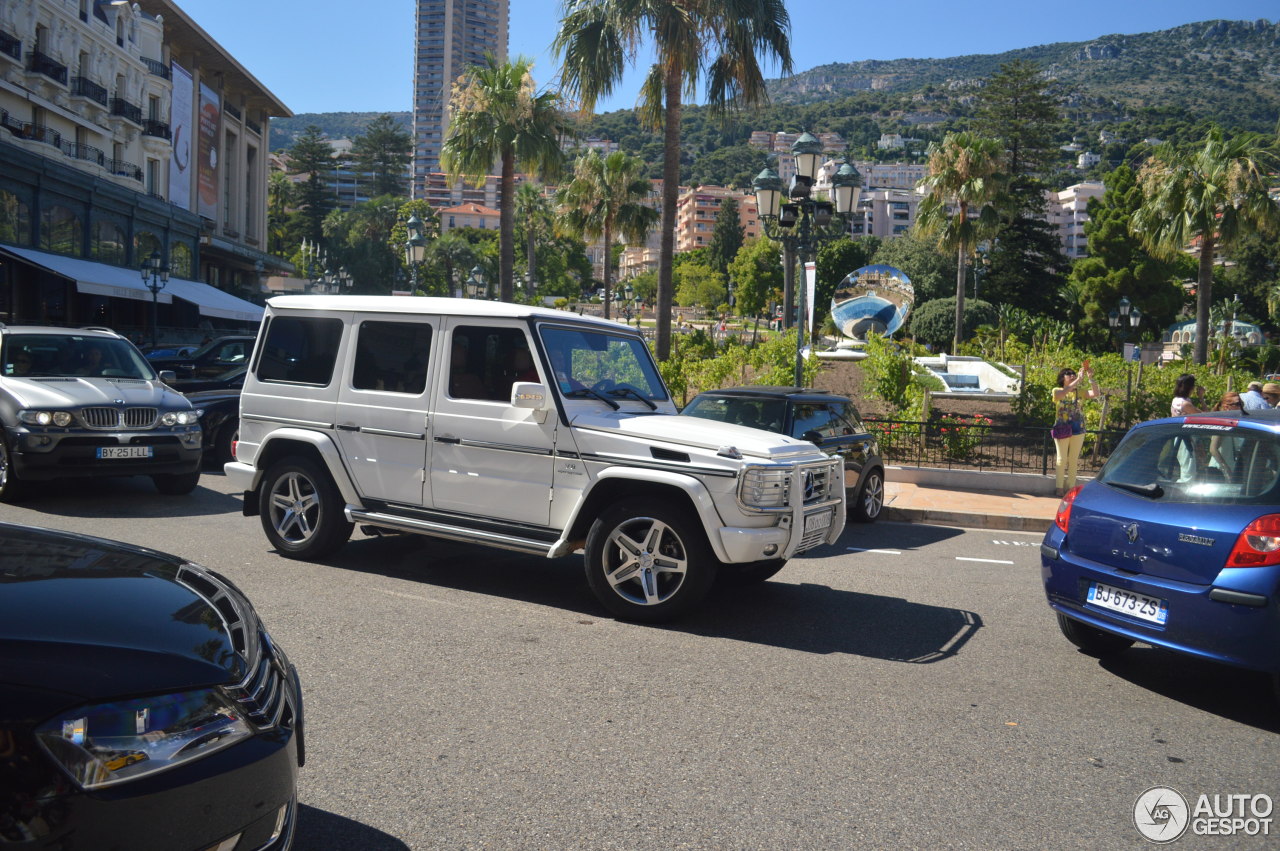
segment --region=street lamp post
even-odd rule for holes
[[[791,145],[796,164],[796,174],[787,190],[787,204],[782,201],[782,184],[777,174],[770,169],[763,170],[753,182],[757,203],[757,212],[767,236],[782,243],[788,254],[801,263],[814,258],[819,244],[842,234],[824,231],[834,212],[844,217],[856,210],[862,182],[861,175],[848,163],[843,164],[831,179],[833,202],[811,198],[822,152],[822,144],[811,134],[805,132]],[[802,279],[797,288],[799,292],[797,316],[798,329],[795,371],[795,385],[803,386],[803,341],[807,331],[806,284]]]
[[[469,278],[467,282],[470,292],[472,298],[476,299],[487,297],[486,282],[483,268],[477,265],[471,269]]]
[[[418,266],[425,259],[426,243],[422,221],[413,213],[406,223],[407,240],[405,246],[405,260],[410,269],[411,277],[411,291],[416,294],[418,287]]]
[[[152,295],[151,324],[151,349],[157,348],[158,334],[158,293],[166,287],[170,272],[169,267],[164,263],[159,251],[153,251],[149,257],[142,263],[140,270],[142,281]]]
[[[1122,356],[1124,339],[1127,335],[1125,324],[1130,328],[1137,328],[1140,324],[1143,314],[1141,310],[1131,303],[1128,298],[1122,296],[1116,308],[1111,309],[1108,313],[1108,322],[1113,331],[1119,337],[1118,341],[1121,345]],[[1131,408],[1132,384],[1133,386],[1131,359],[1126,357],[1126,394],[1125,415],[1127,427]],[[1139,369],[1139,378],[1141,378],[1141,363]],[[1138,350],[1140,359],[1140,346]]]

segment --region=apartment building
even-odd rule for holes
[[[269,118],[292,115],[287,107],[171,0],[120,3],[103,0],[3,0],[0,4],[0,317],[7,321],[108,325],[122,330],[148,327],[151,302],[159,302],[160,325],[191,328],[258,321],[261,308],[238,297],[257,294],[263,274],[292,271],[292,266],[265,253]],[[142,284],[139,266],[156,253],[171,275],[163,290],[155,295]]]
[[[508,46],[509,0],[415,0],[415,27],[413,117],[414,154],[413,159],[413,197],[430,199],[427,191],[432,173],[440,171],[440,153],[448,128],[448,108],[452,84],[468,67],[485,64],[485,53],[491,53],[500,61],[506,61]]]
[[[1087,206],[1091,199],[1101,199],[1105,192],[1105,185],[1098,181],[1088,181],[1068,187],[1060,192],[1047,191],[1045,195],[1046,201],[1046,219],[1057,231],[1060,247],[1064,255],[1071,261],[1088,255],[1087,242],[1083,228],[1088,219]]]
[[[682,189],[678,202],[676,232],[676,251],[681,252],[703,247],[710,244],[721,205],[725,199],[732,199],[737,202],[739,218],[746,239],[758,237],[761,232],[754,195],[717,186],[700,186],[693,189]]]

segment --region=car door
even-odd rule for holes
[[[338,396],[336,436],[346,464],[363,499],[417,507],[428,504],[426,466],[430,452],[428,400],[430,387],[427,380],[438,320],[434,317],[359,318],[352,329],[354,352],[344,373]]]
[[[843,461],[845,488],[852,494],[857,488],[862,471],[866,464],[872,437],[861,425],[847,403],[837,400],[819,402],[807,401],[796,401],[792,424],[792,436],[804,439],[816,434],[820,440],[819,446],[829,454],[838,455]]]
[[[519,371],[518,349],[533,351],[527,325],[521,321],[485,318],[448,319],[437,345],[443,368],[435,370],[429,486],[433,508],[470,518],[496,519],[545,527],[549,521],[553,460],[557,423],[554,412],[519,409],[510,405],[510,388]]]

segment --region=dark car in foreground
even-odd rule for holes
[[[282,851],[291,846],[297,816],[296,777],[304,760],[302,699],[296,670],[265,629],[249,601],[230,581],[210,570],[171,555],[81,535],[0,523],[0,732],[0,846],[45,849],[206,849]]]
[[[230,335],[216,338],[206,343],[191,354],[172,357],[149,357],[151,363],[155,370],[172,370],[178,379],[210,378],[233,368],[247,363],[256,339],[255,335]]]
[[[1096,479],[1067,493],[1041,546],[1043,581],[1049,603],[1066,638],[1087,654],[1103,657],[1123,652],[1136,642],[1208,660],[1269,673],[1280,687],[1280,410],[1205,413],[1142,423],[1127,433]]]
[[[838,456],[843,460],[848,513],[852,520],[872,523],[880,516],[884,503],[884,469],[875,438],[864,426],[856,407],[849,398],[819,390],[773,386],[744,386],[701,392],[680,412],[684,415],[744,425],[813,442],[829,454]]]

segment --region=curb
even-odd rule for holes
[[[1016,516],[935,509],[896,507],[887,504],[883,510],[883,519],[903,522],[960,527],[964,528],[1039,533],[1047,531],[1053,524],[1053,520],[1049,518]]]

